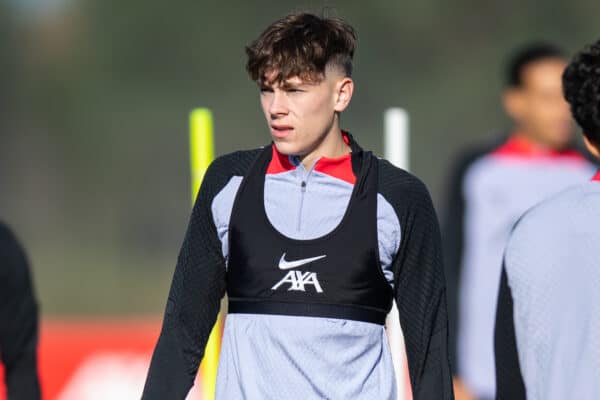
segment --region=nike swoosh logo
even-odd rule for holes
[[[284,253],[281,258],[279,262],[279,269],[284,270],[295,268],[321,259],[326,257],[326,255],[323,255],[315,257],[303,259],[292,261],[286,261],[285,259],[286,253]]]

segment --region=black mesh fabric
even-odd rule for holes
[[[0,357],[5,368],[5,376],[8,400],[35,400],[40,398],[40,389],[37,371],[38,313],[38,307],[35,298],[28,264],[24,251],[11,231],[5,226],[0,223]]]
[[[397,212],[401,228],[401,244],[393,264],[395,284],[395,295],[405,340],[411,384],[415,400],[434,399],[454,399],[453,395],[448,353],[448,328],[441,243],[438,221],[430,196],[424,184],[412,175],[393,166],[385,160],[380,160],[379,191]]]
[[[503,267],[501,277],[495,326],[495,333],[494,342],[496,373],[497,400],[517,400],[526,399],[526,391],[520,368],[515,333],[513,310],[513,300],[507,277],[506,269]]]
[[[445,273],[447,288],[448,316],[449,330],[449,348],[451,367],[454,375],[457,375],[457,344],[459,309],[459,287],[462,270],[462,262],[464,250],[464,238],[465,210],[464,184],[465,176],[471,166],[478,160],[492,151],[506,140],[506,136],[502,135],[492,142],[464,150],[457,158],[455,164],[452,168],[447,180],[446,191],[446,196],[444,204],[442,223],[442,233]]]
[[[220,302],[225,293],[225,264],[211,211],[211,205],[214,198],[233,176],[243,176],[259,154],[259,150],[236,152],[216,159],[207,170],[192,212],[186,233],[177,262],[168,299],[161,333],[153,355],[142,398],[147,399],[184,399],[193,384],[211,330],[216,320],[220,307]]]

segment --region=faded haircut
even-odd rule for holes
[[[264,82],[266,75],[276,71],[276,76],[271,78],[269,83],[277,82],[281,84],[286,80],[292,77],[297,76],[304,80],[318,82],[324,77],[326,68],[331,67],[337,68],[350,78],[352,71],[352,62],[357,40],[356,33],[350,25],[341,19],[320,17],[309,13],[295,13],[286,16],[274,22],[261,33],[259,37],[246,47],[247,60],[246,69],[252,80],[260,84]]]

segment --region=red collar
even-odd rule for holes
[[[507,141],[493,152],[493,155],[501,157],[517,157],[531,159],[545,159],[568,158],[583,161],[586,159],[580,153],[572,149],[562,150],[554,150],[545,148],[524,137],[514,133]]]
[[[356,180],[356,177],[352,169],[351,155],[348,154],[338,158],[334,158],[322,157],[318,159],[314,167],[314,170],[345,181],[351,184],[355,184]],[[274,144],[272,146],[272,158],[267,169],[267,174],[277,174],[293,170],[298,167],[292,163],[289,156],[278,152]],[[343,132],[343,138],[346,144],[349,144],[349,137]]]
[[[592,181],[596,181],[600,182],[600,170],[599,170],[596,175],[592,178]]]

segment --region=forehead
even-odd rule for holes
[[[319,84],[325,77],[315,72],[307,72],[303,74],[290,74],[286,76],[278,69],[270,69],[265,72],[259,81],[259,84],[271,86],[286,86],[291,85],[295,86],[305,84]]]
[[[550,59],[545,59],[529,64],[523,69],[522,76],[524,86],[528,87],[544,85],[542,86],[551,85],[562,85],[562,75],[566,66],[566,62],[559,58],[552,58]]]

